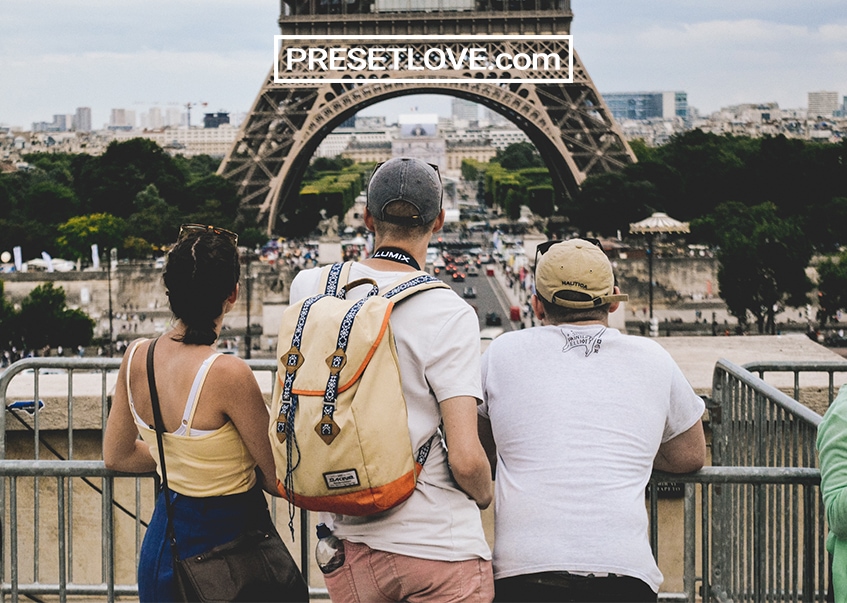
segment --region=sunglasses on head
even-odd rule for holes
[[[205,232],[209,232],[226,237],[234,246],[237,246],[238,238],[238,234],[232,231],[210,225],[194,224],[184,224],[180,226],[178,241],[192,234],[201,234]]]
[[[547,252],[553,245],[564,242],[561,240],[548,240],[537,245],[535,255],[534,266],[537,267],[539,256]],[[579,237],[579,239],[586,241],[598,247],[602,250],[603,249],[601,241],[599,239],[588,237]]]

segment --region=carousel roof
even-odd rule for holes
[[[669,216],[663,212],[655,212],[650,217],[635,223],[630,223],[629,232],[633,234],[673,233],[690,233],[689,222],[681,222]]]

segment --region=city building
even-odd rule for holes
[[[120,130],[129,131],[135,128],[135,111],[123,109],[124,108],[112,108],[110,114],[110,119],[106,129],[115,130]]]
[[[230,123],[229,113],[220,111],[216,113],[204,113],[203,128],[217,128],[221,125]]]
[[[654,118],[670,119],[678,116],[684,121],[688,121],[689,115],[687,93],[680,91],[666,91],[664,92],[636,92],[602,93],[602,96],[613,115],[617,121],[630,120],[644,120]]]
[[[142,132],[118,129],[114,133],[114,140],[123,141],[135,138],[145,138],[153,141],[170,153],[189,156],[207,154],[216,157],[223,157],[231,149],[239,129],[229,124],[223,124],[216,128],[168,128],[158,131],[146,131]]]
[[[838,93],[833,91],[808,92],[808,117],[812,118],[819,117],[832,117],[835,112],[839,110],[838,101]]]
[[[438,126],[439,118],[437,114],[417,113],[398,115],[399,134],[391,142],[391,157],[414,157],[431,164],[437,165],[442,172],[447,169],[446,148],[446,140],[439,135]]]
[[[479,118],[479,106],[474,102],[459,98],[452,98],[451,112],[454,123],[462,122],[466,125],[470,125],[473,122],[478,122]]]
[[[78,107],[76,110],[73,121],[73,129],[78,132],[90,132],[92,129],[91,107]]]

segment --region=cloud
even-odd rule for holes
[[[633,28],[623,37],[618,28],[593,36],[575,36],[575,44],[592,76],[602,91],[647,90],[680,90],[688,92],[689,103],[707,112],[738,102],[777,101],[784,107],[804,107],[808,90],[832,89],[844,79],[835,75],[834,66],[843,64],[847,23],[829,23],[822,25],[794,24],[761,19],[744,18],[662,23]]]
[[[0,122],[26,126],[33,121],[50,120],[54,113],[71,112],[78,106],[92,106],[95,123],[103,123],[111,107],[131,107],[132,103],[207,101],[213,109],[248,110],[269,69],[280,3],[267,0],[146,0],[142,2],[116,2],[112,0],[0,0]],[[577,50],[600,91],[651,90],[685,90],[691,104],[707,112],[736,102],[777,101],[784,107],[804,106],[808,90],[836,90],[847,95],[847,3],[843,0],[818,0],[813,4],[791,0],[601,0],[572,0],[575,15],[572,31]]]

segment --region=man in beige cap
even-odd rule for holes
[[[666,351],[651,339],[625,335],[608,326],[608,315],[627,299],[616,286],[610,262],[600,247],[582,238],[539,245],[536,267],[536,292],[531,302],[540,326],[504,334],[493,342],[482,357],[484,403],[479,407],[481,440],[496,471],[494,560],[495,601],[656,601],[662,576],[650,551],[644,493],[652,469],[685,473],[699,469],[704,463],[705,443],[701,420],[705,406]]]

